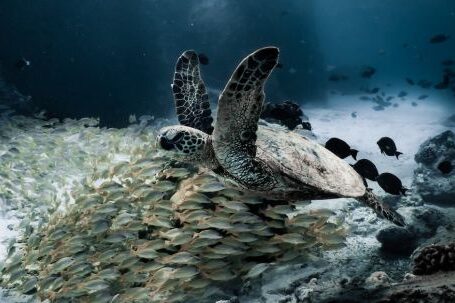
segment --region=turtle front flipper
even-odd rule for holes
[[[356,199],[371,208],[372,208],[379,217],[384,218],[399,226],[405,226],[404,218],[398,213],[383,202],[380,198],[373,194],[371,190],[367,189],[365,193],[362,197]]]
[[[241,185],[253,190],[267,190],[272,188],[276,183],[275,177],[266,164],[256,158],[256,133],[265,95],[264,90],[264,84],[278,61],[279,50],[275,47],[266,47],[255,51],[244,59],[235,70],[219,98],[217,119],[213,135],[213,145],[216,157],[223,168]]]
[[[208,134],[212,133],[213,129],[212,125],[213,119],[211,115],[210,104],[205,85],[200,74],[198,54],[192,50],[187,50],[177,60],[173,82],[171,86],[172,87],[177,116],[180,124],[200,130]]]

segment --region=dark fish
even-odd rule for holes
[[[408,78],[406,78],[406,82],[410,85],[414,85],[415,83],[412,79]]]
[[[277,63],[276,66],[276,68],[280,68],[279,69],[283,68],[283,64],[281,63]]]
[[[441,62],[441,64],[445,66],[452,66],[455,62],[455,61],[451,59],[447,59]]]
[[[408,93],[404,91],[400,91],[402,92],[399,92],[398,97],[402,98],[403,97],[407,96],[408,94]]]
[[[423,100],[429,97],[427,96],[429,95],[420,95],[418,98],[418,100]]]
[[[380,88],[376,87],[377,88],[374,88],[369,91],[371,94],[375,94],[379,92]]]
[[[359,99],[365,101],[370,100],[370,97],[366,96],[362,96],[360,97],[359,98]]]
[[[342,159],[347,158],[345,157],[352,156],[356,161],[356,158],[358,151],[354,149],[351,149],[349,145],[344,141],[338,138],[331,138],[326,142],[325,147],[333,153]]]
[[[450,82],[450,78],[448,73],[445,73],[443,76],[443,80],[439,83],[434,86],[437,89],[447,89],[449,86]]]
[[[385,109],[384,106],[380,105],[376,105],[378,106],[374,106],[373,109],[376,111],[381,111]]]
[[[347,76],[340,74],[333,74],[329,76],[329,81],[331,81],[335,82],[347,80],[348,78]]]
[[[455,78],[455,70],[454,72],[451,68],[447,67],[445,68],[444,68],[443,72],[449,76],[449,78]]]
[[[399,157],[399,155],[403,154],[402,153],[397,151],[396,145],[392,139],[388,137],[382,137],[377,143],[380,149],[381,153],[385,154],[389,156],[396,156],[397,160]]]
[[[394,103],[393,106],[394,107],[396,108],[400,106],[399,105],[398,103]]]
[[[209,59],[204,53],[200,53],[198,54],[199,62],[203,65],[208,65],[209,63]]]
[[[394,99],[394,96],[388,96],[386,99],[386,101],[390,101],[390,100]]]
[[[358,161],[353,165],[352,166],[357,173],[363,177],[370,180],[375,181],[379,175],[378,171],[375,165],[370,160],[366,159],[362,159]]]
[[[351,115],[352,118],[356,118],[357,116],[357,112],[352,112]]]
[[[445,174],[449,174],[453,169],[453,165],[452,165],[451,161],[447,160],[445,160],[440,163],[439,164],[437,167],[441,172],[441,173]]]
[[[15,64],[16,68],[22,71],[23,70],[27,67],[29,67],[31,65],[30,61],[26,60],[25,58],[22,58],[18,60]]]
[[[390,194],[397,195],[406,195],[407,188],[403,187],[401,180],[396,176],[390,173],[385,172],[379,175],[376,180],[381,188],[386,192]]]
[[[433,44],[440,43],[447,41],[450,37],[449,35],[442,34],[439,34],[432,36],[429,41],[429,42]]]
[[[370,66],[366,66],[361,72],[361,77],[365,78],[369,78],[368,79],[376,73],[376,69],[375,68]]]
[[[411,105],[415,107],[418,105],[416,102],[412,102]]]

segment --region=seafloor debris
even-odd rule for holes
[[[426,275],[434,273],[440,271],[444,271],[455,270],[455,243],[444,245],[431,245],[423,248],[416,256],[413,260],[413,266],[412,270],[414,274],[421,275]]]
[[[301,211],[306,202],[290,204],[285,202],[269,204],[264,200],[227,188],[214,176],[171,163],[156,150],[153,143],[155,132],[150,126],[134,124],[124,130],[95,128],[97,121],[89,119],[59,121],[2,116],[2,164],[10,170],[1,170],[8,175],[1,179],[2,198],[10,203],[10,209],[20,208],[23,213],[22,237],[11,243],[0,278],[2,286],[18,289],[27,294],[35,294],[42,300],[48,299],[52,302],[192,302],[213,302],[213,298],[221,298],[232,289],[226,282],[253,278],[261,274],[274,263],[285,262],[304,257],[317,249],[331,249],[343,245],[345,236],[342,220],[329,219],[333,213],[327,210]]]

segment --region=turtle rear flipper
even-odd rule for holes
[[[377,196],[372,193],[372,191],[367,189],[364,195],[361,197],[355,198],[360,202],[373,209],[378,216],[386,219],[399,226],[404,227],[405,225],[404,218],[398,213],[387,205],[382,201]]]

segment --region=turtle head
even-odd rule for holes
[[[198,163],[202,162],[207,159],[208,148],[207,144],[211,136],[201,131],[190,127],[179,125],[165,127],[159,130],[156,140],[157,146],[162,149],[171,153],[173,158],[180,161]]]

